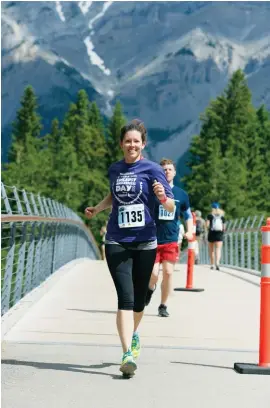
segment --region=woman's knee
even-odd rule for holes
[[[142,290],[142,292],[136,295],[135,294],[134,303],[133,311],[139,313],[143,311],[145,307],[146,297],[147,291],[143,292]]]
[[[120,292],[118,289],[118,309],[123,310],[133,310],[134,306],[134,297],[133,293],[125,292],[127,293]]]
[[[118,310],[125,310],[129,311],[134,310],[134,304],[132,303],[128,303],[130,304],[118,302]]]
[[[139,313],[143,311],[145,307],[145,300],[142,302],[135,302],[134,305],[133,310],[134,312]]]

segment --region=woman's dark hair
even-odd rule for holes
[[[146,143],[147,137],[147,132],[145,127],[142,121],[138,119],[134,119],[126,125],[121,128],[120,137],[120,141],[122,142],[127,132],[132,130],[136,130],[141,133],[142,142],[145,143]]]

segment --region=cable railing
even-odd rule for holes
[[[93,259],[100,259],[100,254],[94,238],[80,217],[66,206],[51,199],[19,189],[14,186],[8,186],[1,183],[1,314],[5,313],[29,292],[39,285],[63,265],[75,259],[86,257]]]
[[[224,239],[222,251],[221,265],[256,275],[260,277],[261,265],[261,250],[262,240],[261,227],[265,219],[265,215],[254,215],[256,216],[228,221],[226,225],[226,231],[224,235]],[[199,240],[200,264],[209,264],[210,260],[209,259],[207,238],[206,237]]]

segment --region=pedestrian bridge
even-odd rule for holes
[[[169,303],[170,318],[161,318],[156,315],[159,302],[159,289],[155,292],[152,303],[146,308],[145,315],[140,331],[143,348],[136,375],[132,380],[123,380],[119,368],[121,350],[115,324],[116,302],[115,291],[105,262],[83,258],[73,261],[62,267],[5,314],[2,323],[4,334],[2,344],[2,408],[85,407],[162,407],[166,406],[211,407],[233,407],[242,406],[246,408],[263,407],[270,398],[269,378],[265,376],[242,376],[233,371],[234,362],[258,362],[259,306],[259,278],[255,276],[243,277],[241,273],[230,270],[212,271],[206,266],[195,266],[194,286],[204,288],[204,292],[174,292]],[[174,277],[174,287],[185,286],[185,265],[177,265]]]
[[[170,318],[161,318],[156,315],[160,299],[160,287],[156,291],[151,302],[145,311],[145,316],[140,329],[142,348],[135,377],[129,380],[123,379],[118,369],[122,354],[115,323],[117,302],[115,290],[106,263],[98,259],[99,254],[93,238],[80,219],[59,204],[34,197],[27,201],[27,193],[22,191],[17,194],[18,201],[28,203],[27,211],[21,206],[21,213],[10,207],[2,216],[2,408],[46,408],[122,407],[159,408],[169,406],[221,408],[233,407],[258,408],[267,406],[270,397],[269,376],[240,375],[234,371],[234,362],[258,363],[260,300],[260,273],[254,269],[260,260],[254,249],[260,246],[260,235],[254,225],[245,231],[239,229],[229,230],[224,248],[224,260],[220,271],[211,270],[207,264],[195,265],[193,287],[205,289],[201,292],[173,291],[168,307]],[[174,272],[174,288],[183,288],[186,284],[186,265],[184,256]],[[202,259],[206,256],[202,246]],[[6,203],[10,201],[6,193]]]

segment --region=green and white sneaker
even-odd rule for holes
[[[138,358],[141,352],[140,338],[139,337],[138,333],[134,333],[132,339],[132,344],[131,349],[134,359]]]
[[[120,370],[123,374],[125,376],[133,376],[135,371],[137,368],[137,366],[134,360],[131,350],[128,350],[127,352],[123,354],[122,361],[120,368]]]

